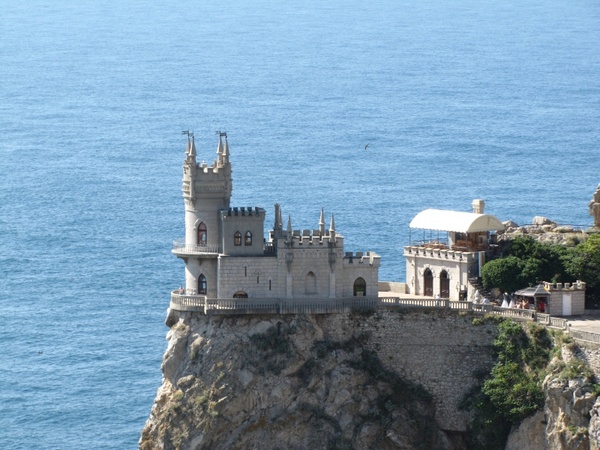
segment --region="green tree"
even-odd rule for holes
[[[566,248],[560,245],[553,245],[541,243],[528,236],[519,236],[512,241],[508,250],[508,255],[517,257],[523,261],[523,271],[521,275],[521,282],[525,285],[534,285],[541,281],[562,282],[568,282],[572,281],[571,276],[567,272],[563,263],[564,257],[568,251]]]
[[[523,261],[515,256],[507,256],[509,257],[493,260],[488,262],[483,266],[481,274],[483,283],[486,288],[498,287],[505,292],[513,292],[522,286],[522,281]]]
[[[584,242],[579,244],[566,255],[562,258],[567,271],[573,278],[586,282],[586,305],[591,306],[600,307],[600,234],[593,234]]]

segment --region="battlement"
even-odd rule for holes
[[[226,214],[228,216],[251,216],[262,217],[264,218],[266,213],[264,209],[259,207],[229,207]]]
[[[330,234],[329,229],[322,233],[318,230],[302,229],[304,230],[292,230],[292,240],[293,244],[301,246],[306,245],[310,245],[327,246],[330,242],[334,243],[339,240],[343,241],[343,237],[336,233],[335,235]]]
[[[581,290],[585,291],[586,287],[586,283],[579,280],[575,281],[577,282],[571,283],[556,283],[544,282],[544,289],[550,292],[559,291],[570,291]]]
[[[369,251],[365,252],[345,252],[344,255],[343,262],[345,265],[356,264],[365,264],[365,263],[379,267],[380,263],[380,256],[374,252]]]

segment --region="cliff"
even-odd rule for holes
[[[275,449],[279,448],[430,449],[473,449],[470,439],[473,416],[459,406],[469,392],[478,388],[482,374],[489,373],[494,363],[492,344],[496,331],[496,322],[462,314],[439,311],[381,311],[371,313],[315,315],[213,316],[170,311],[168,318],[168,346],[163,361],[163,381],[140,440],[140,449]],[[561,449],[576,450],[600,448],[600,402],[596,402],[598,387],[593,382],[600,369],[600,352],[597,348],[581,346],[558,334],[556,352],[543,385],[545,400],[544,410],[526,419],[510,433],[506,449]]]
[[[493,325],[472,326],[470,316],[439,312],[380,311],[372,314],[346,314],[282,316],[209,316],[169,312],[168,346],[163,362],[163,381],[140,441],[141,449],[266,448],[309,448],[452,449],[465,448],[466,433],[471,419],[468,413],[457,408],[464,395],[477,383],[474,372],[489,370],[493,362],[491,349]]]

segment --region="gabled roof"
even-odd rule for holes
[[[481,214],[448,210],[426,209],[415,216],[409,224],[410,228],[414,228],[465,233],[474,232],[495,231],[504,230],[504,225],[494,216],[486,214]]]

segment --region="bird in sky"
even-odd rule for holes
[[[370,144],[366,144],[364,148],[366,151],[368,149],[369,145]]]

